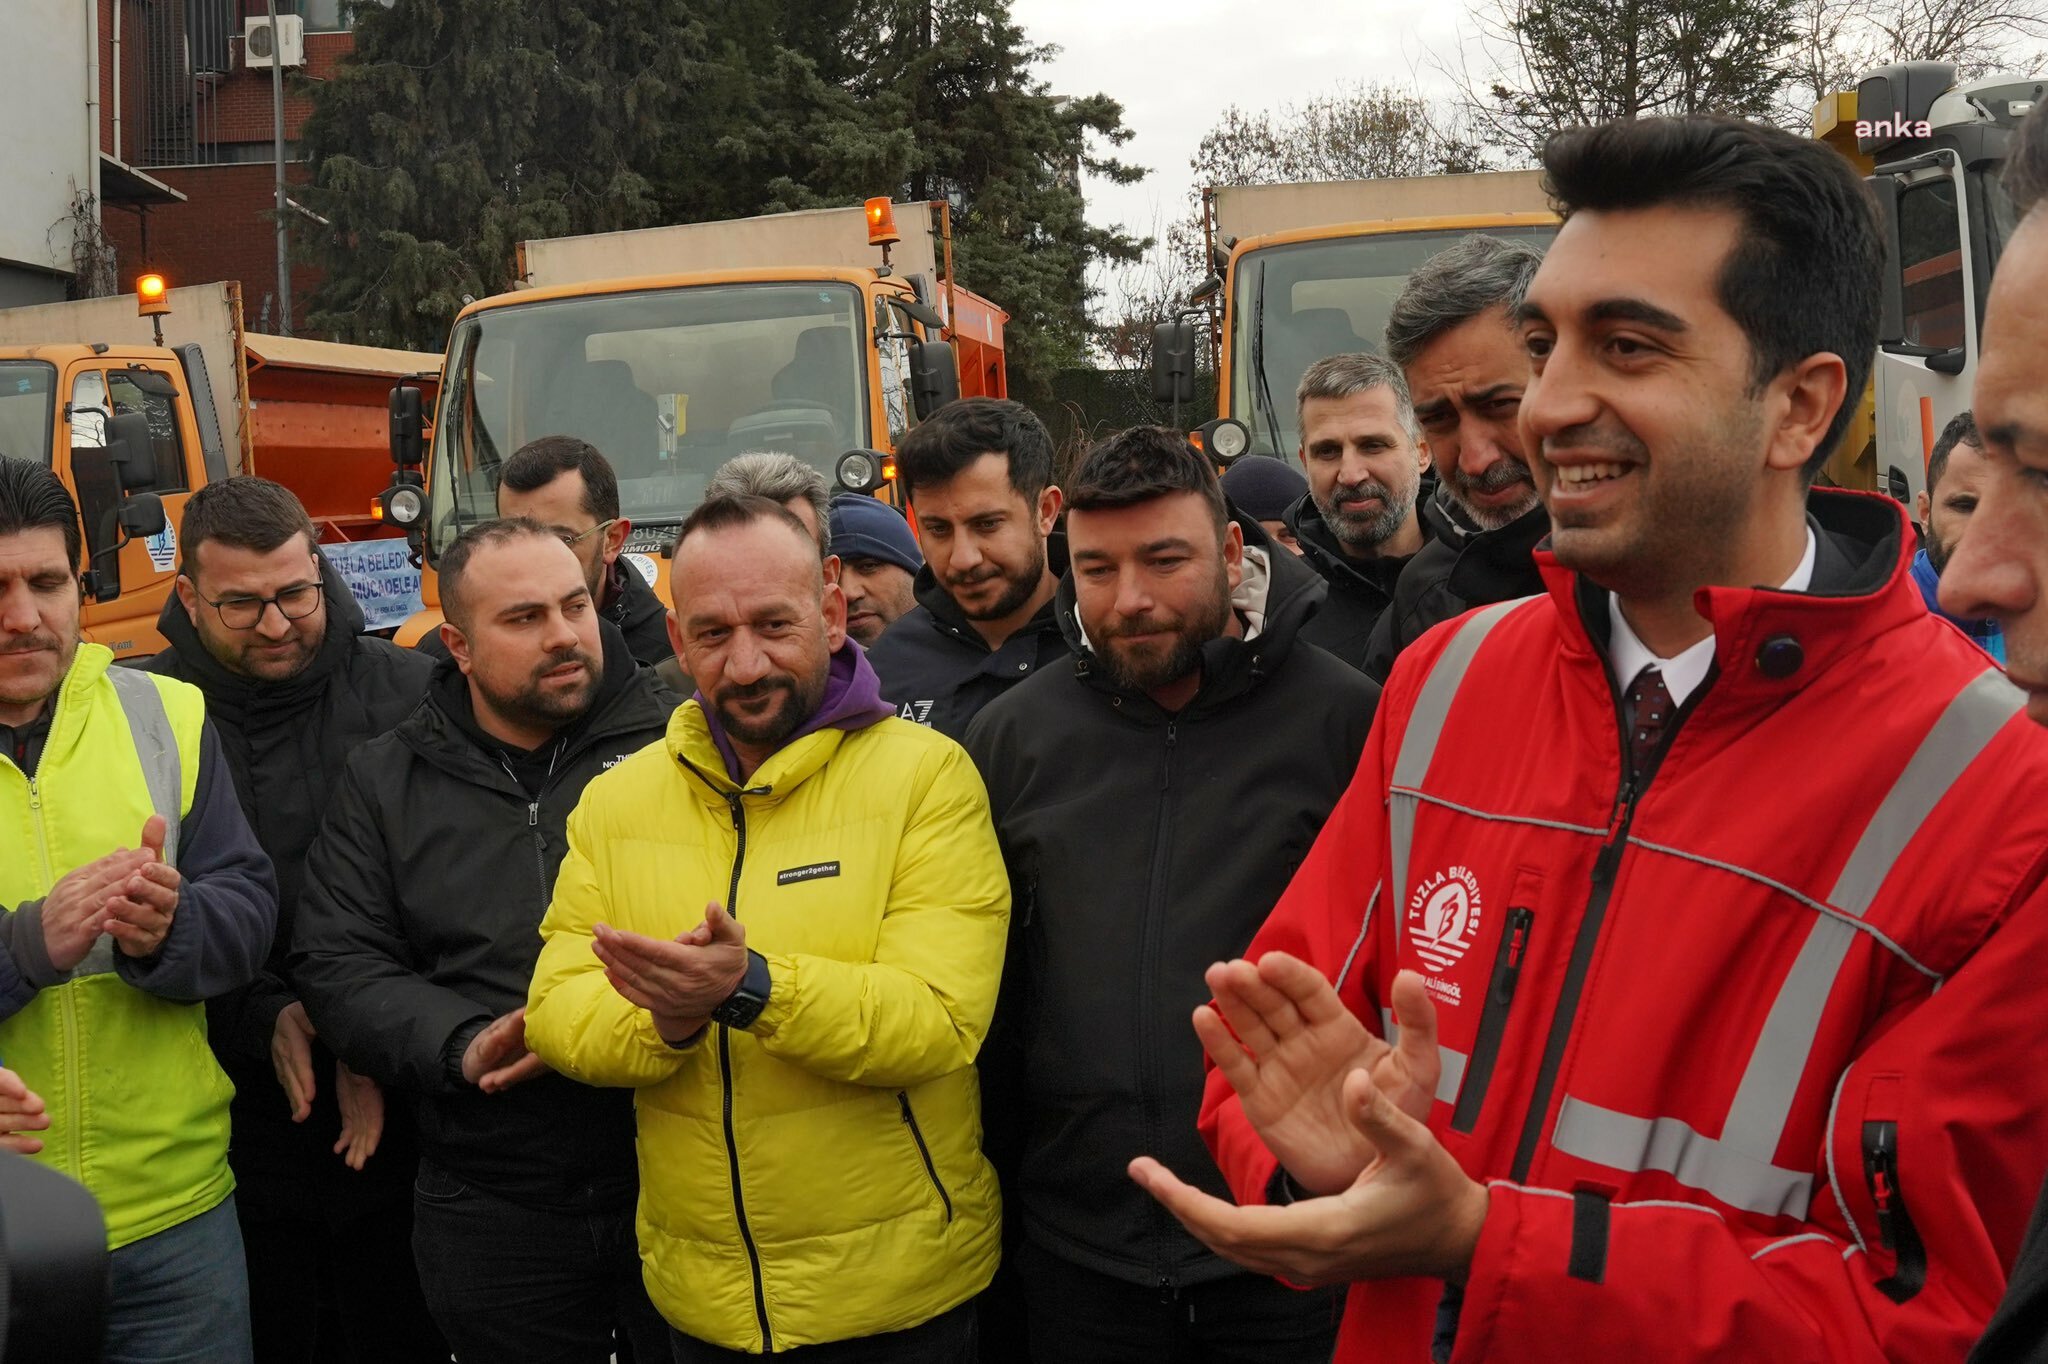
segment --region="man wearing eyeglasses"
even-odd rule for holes
[[[447,1356],[418,1288],[410,1251],[410,1188],[417,1156],[408,1121],[387,1115],[377,1083],[348,1071],[319,1042],[283,965],[309,848],[350,751],[395,725],[421,701],[432,666],[428,658],[361,633],[365,619],[340,577],[318,552],[312,521],[291,491],[265,478],[237,477],[203,487],[188,500],[181,526],[182,560],[175,590],[157,625],[171,646],[146,666],[201,689],[244,812],[279,874],[279,927],[263,972],[251,985],[209,1002],[209,1041],[235,1085],[230,1158],[237,1177],[257,1359],[445,1360]],[[321,1340],[323,1321],[341,1324],[342,1341]]]

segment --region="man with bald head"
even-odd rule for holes
[[[674,556],[671,638],[698,692],[672,715],[665,738],[594,781],[568,825],[569,851],[548,913],[525,1019],[525,1041],[552,1068],[586,1084],[630,1087],[636,1096],[646,1285],[671,1326],[677,1364],[794,1352],[804,1360],[967,1363],[975,1356],[974,1298],[992,1279],[1000,1243],[995,1179],[981,1151],[974,1061],[994,1010],[1010,897],[982,783],[963,750],[938,732],[894,717],[860,646],[847,637],[845,593],[827,578],[808,530],[788,509],[760,496],[714,496],[686,520]]]

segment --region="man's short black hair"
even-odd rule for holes
[[[1672,206],[1724,210],[1740,220],[1738,239],[1720,270],[1718,300],[1750,341],[1752,394],[1807,356],[1828,351],[1842,358],[1848,379],[1844,400],[1806,466],[1808,480],[1818,473],[1850,422],[1868,380],[1877,343],[1883,254],[1873,200],[1847,160],[1823,142],[1739,119],[1712,114],[1615,122],[1567,130],[1552,137],[1543,151],[1547,191],[1561,215]]]
[[[540,437],[521,446],[503,463],[498,486],[523,493],[537,491],[567,472],[579,473],[584,490],[582,501],[583,510],[599,523],[616,519],[620,514],[620,497],[617,477],[611,465],[593,445],[573,436],[559,434]]]
[[[1054,444],[1046,427],[1028,407],[1008,399],[966,398],[950,402],[906,432],[896,451],[899,480],[912,501],[918,487],[945,483],[985,455],[993,453],[1006,456],[1011,487],[1030,505],[1053,482]]]
[[[58,529],[62,534],[68,561],[74,571],[81,567],[82,533],[78,509],[68,489],[57,475],[41,463],[0,456],[0,536],[9,536],[40,528]]]
[[[2013,205],[2015,222],[2022,220],[2048,195],[2048,104],[2038,102],[2023,122],[2009,150],[2003,177],[2004,188]]]
[[[1951,453],[1960,442],[1980,451],[1984,446],[1971,410],[1966,410],[1953,417],[1945,426],[1931,449],[1926,472],[1926,492],[1931,499],[1946,469]]]
[[[464,584],[470,561],[481,549],[531,538],[561,544],[556,532],[529,518],[513,517],[486,521],[465,529],[450,546],[439,555],[435,563],[442,612],[447,620],[466,633],[470,629],[471,618],[464,592]]]
[[[805,523],[783,504],[767,497],[753,494],[722,494],[714,496],[699,504],[684,521],[676,541],[677,554],[691,534],[737,528],[763,520],[785,523],[800,536],[805,545],[815,547],[816,542]]]
[[[319,538],[306,510],[294,493],[275,481],[252,475],[240,475],[209,483],[192,493],[185,506],[179,529],[181,572],[196,582],[198,551],[205,543],[214,542],[260,554],[271,553],[302,533],[311,547]]]
[[[1160,426],[1138,426],[1113,435],[1092,447],[1076,470],[1065,501],[1069,511],[1105,510],[1132,506],[1177,493],[1196,493],[1205,501],[1220,535],[1229,518],[1217,475],[1208,460],[1192,448],[1182,433]]]

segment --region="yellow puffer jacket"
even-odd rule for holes
[[[640,1176],[639,1242],[652,1301],[684,1333],[721,1347],[759,1353],[908,1329],[966,1301],[990,1282],[999,1254],[999,1202],[993,1173],[982,1155],[975,1057],[993,1015],[1006,937],[1010,895],[982,783],[965,752],[939,733],[892,717],[852,733],[830,729],[797,738],[755,772],[742,793],[727,777],[698,703],[677,710],[665,737],[592,782],[569,822],[570,849],[559,874],[530,995],[526,1040],[554,1068],[585,1083],[636,1087]],[[713,899],[732,908],[772,970],[770,1002],[747,1032],[715,1025],[691,1046],[673,1049],[607,981],[590,943],[596,922],[669,939],[696,926]]]

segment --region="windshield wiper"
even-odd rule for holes
[[[1266,300],[1264,284],[1265,263],[1261,261],[1254,284],[1255,301],[1252,322],[1251,353],[1249,359],[1252,371],[1252,388],[1258,407],[1258,416],[1270,437],[1273,453],[1280,454],[1280,431],[1264,363],[1265,343],[1264,319]]]

